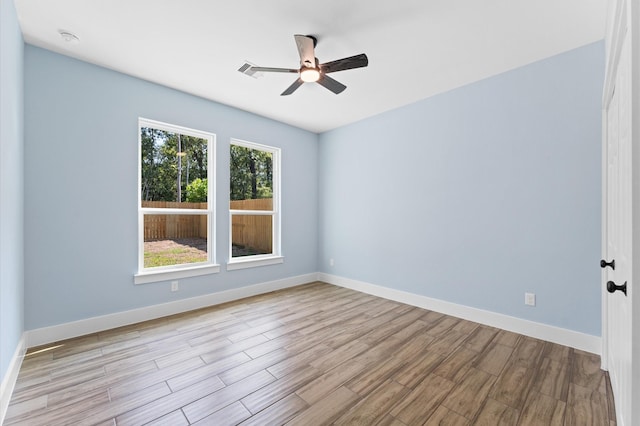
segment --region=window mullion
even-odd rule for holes
[[[209,214],[213,212],[212,209],[186,209],[164,208],[141,208],[142,214],[159,215],[175,214],[182,215],[188,215]]]
[[[270,210],[230,210],[230,214],[235,215],[274,215],[276,211]]]

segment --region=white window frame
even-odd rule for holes
[[[281,149],[276,147],[256,143],[238,139],[232,138],[230,144],[252,149],[268,152],[272,154],[273,177],[273,187],[272,210],[237,210],[229,209],[229,233],[227,270],[236,270],[284,263],[284,258],[281,253]],[[252,255],[232,258],[232,221],[234,215],[268,215],[272,216],[272,253],[268,254]],[[229,190],[229,204],[231,202]],[[229,162],[229,174],[231,165]]]
[[[138,271],[134,276],[134,283],[138,284],[179,279],[215,273],[220,272],[220,265],[216,264],[215,245],[215,163],[216,135],[211,133],[139,117],[138,122]],[[142,183],[142,151],[141,130],[144,126],[156,129],[208,140],[207,157],[207,174],[208,190],[207,197],[208,205],[207,209],[147,208],[143,208],[141,191]],[[144,215],[167,215],[171,214],[184,215],[207,215],[207,261],[203,262],[147,268],[144,267]]]

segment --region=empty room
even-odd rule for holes
[[[0,425],[488,425],[640,425],[640,324],[632,271],[640,269],[640,4],[631,0],[335,1],[307,4],[290,0],[229,2],[150,0],[0,0]]]

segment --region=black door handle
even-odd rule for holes
[[[617,285],[612,281],[608,281],[607,284],[607,290],[609,293],[613,293],[618,290],[622,291],[625,295],[626,297],[627,293],[627,282],[626,282],[622,285]]]
[[[614,258],[611,262],[606,262],[603,258],[600,262],[600,267],[603,268],[609,266],[613,269],[611,270],[615,270],[615,262]]]

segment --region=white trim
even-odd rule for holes
[[[220,265],[216,264],[206,264],[202,266],[185,267],[181,268],[176,267],[169,269],[164,269],[155,271],[149,268],[145,269],[145,272],[141,272],[134,275],[134,284],[142,284],[165,281],[185,278],[212,274],[220,272]]]
[[[197,215],[206,216],[210,210],[207,209],[193,209],[171,208],[155,208],[143,207],[145,215]]]
[[[251,268],[256,267],[265,266],[284,263],[284,256],[272,256],[256,258],[260,255],[253,255],[255,256],[250,256],[238,258],[234,258],[237,260],[231,260],[227,263],[226,270],[228,271]]]
[[[603,104],[601,112],[601,133],[602,137],[601,148],[601,259],[608,260],[608,235],[607,231],[608,215],[607,197],[608,179],[608,145],[607,141],[608,135],[608,130],[607,109],[604,105],[605,100],[608,96],[603,94]],[[601,369],[608,371],[609,360],[608,343],[608,299],[605,285],[602,285],[601,290]],[[606,282],[607,273],[606,268],[601,268],[601,284]]]
[[[251,149],[255,149],[273,153],[280,152],[280,148],[250,141],[240,139],[231,137],[230,144],[240,146]]]
[[[27,346],[32,347],[115,328],[140,322],[185,312],[244,298],[317,281],[317,272],[283,279],[266,282],[235,289],[231,289],[196,297],[120,312],[32,330],[25,332]]]
[[[229,263],[236,263],[233,259],[232,247],[233,235],[233,215],[272,215],[272,253],[270,253],[273,259],[282,258],[281,253],[281,165],[282,160],[281,148],[238,139],[236,138],[230,138],[230,149],[234,145],[250,149],[267,152],[272,154],[272,210],[239,210],[229,209],[229,228],[228,253]],[[227,266],[227,270],[234,270],[280,263],[284,261],[270,262],[266,262],[256,259],[255,264],[251,265],[248,261],[244,261],[236,266]],[[231,163],[228,167],[230,171]]]
[[[444,301],[416,294],[324,273],[319,273],[317,278],[321,281],[395,301],[434,311],[513,332],[597,354],[601,353],[601,341],[600,337],[590,335],[545,324],[535,322],[497,313]]]
[[[139,284],[200,275],[219,272],[219,267],[217,263],[215,239],[217,235],[215,226],[216,222],[216,146],[216,134],[181,126],[149,119],[138,117],[138,181],[137,185],[138,199],[138,271],[134,276],[134,283]],[[183,209],[171,208],[163,209],[142,207],[142,136],[141,129],[146,127],[178,134],[185,135],[207,140],[207,209]],[[176,271],[176,276],[169,276],[165,274],[162,278],[154,279],[149,278],[159,274],[155,268],[144,268],[144,216],[147,214],[196,215],[207,215],[207,257],[206,266],[210,268],[210,272],[194,273],[186,274],[182,269],[185,264],[179,264],[165,269]]]
[[[320,281],[403,303],[514,332],[543,340],[568,346],[596,354],[601,353],[601,341],[599,337],[540,323],[431,298],[424,296],[324,273],[312,273],[248,286],[142,308],[26,331],[23,336],[22,347],[32,347],[115,328],[139,322],[176,314],[304,284]]]
[[[612,97],[615,84],[616,69],[618,64],[622,46],[622,41],[627,30],[627,26],[626,7],[623,0],[615,0],[610,3],[607,20],[606,39],[606,53],[605,78],[603,83],[602,106],[606,110]]]
[[[231,215],[246,215],[267,216],[272,216],[277,213],[276,212],[275,210],[238,210],[233,209],[229,210]]]
[[[0,425],[3,424],[14,388],[15,386],[19,371],[26,352],[26,333],[24,333],[19,341],[13,356],[0,386]]]

